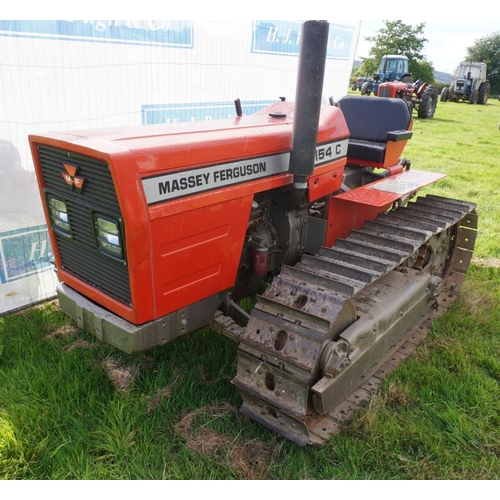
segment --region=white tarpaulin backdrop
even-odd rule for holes
[[[273,20],[247,21],[131,21],[124,20],[0,21],[0,315],[54,296],[57,279],[51,263],[51,249],[35,179],[27,138],[28,134],[62,130],[235,117],[234,100],[240,98],[244,114],[250,114],[282,96],[293,101],[295,93],[301,22]],[[331,21],[324,89],[325,100],[332,96],[336,99],[346,94],[359,35],[360,21]]]

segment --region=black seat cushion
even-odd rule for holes
[[[349,139],[347,157],[352,159],[377,162],[378,163],[383,163],[385,158],[386,146],[386,142],[380,142],[366,141],[358,139]]]
[[[387,142],[387,133],[396,130],[408,130],[411,122],[411,115],[407,105],[402,99],[378,97],[350,96],[346,96],[338,101],[337,105],[343,113],[351,135],[351,139],[358,139],[366,141],[381,142]]]

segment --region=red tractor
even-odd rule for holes
[[[424,83],[419,80],[413,83],[409,72],[408,57],[400,55],[384,55],[379,65],[378,71],[374,73],[373,78],[364,83],[361,89],[361,95],[369,95],[372,93],[380,97],[397,98],[403,99],[407,104],[410,110],[416,109],[419,118],[433,118],[437,104],[438,96],[438,92],[436,88],[428,83]]]
[[[128,353],[140,353],[207,326],[234,339],[239,345],[234,385],[241,395],[241,413],[301,445],[325,443],[341,426],[344,416],[368,401],[394,359],[401,360],[422,337],[430,315],[447,309],[460,289],[472,255],[477,223],[474,203],[429,195],[415,198],[416,192],[445,175],[410,169],[410,161],[401,157],[412,132],[412,116],[404,100],[347,96],[329,105],[321,104],[329,25],[324,21],[306,21],[303,26],[295,103],[281,100],[254,115],[243,116],[238,105],[234,119],[33,135],[29,138],[59,278],[58,295],[61,307],[82,329]],[[257,293],[263,283],[269,285],[249,314],[238,305],[239,298]]]
[[[428,83],[424,83],[418,80],[414,83],[409,83],[403,80],[398,80],[391,82],[386,82],[379,85],[377,96],[382,97],[399,98],[405,101],[411,110],[416,109],[419,118],[433,118],[436,109],[438,98],[438,92],[436,88]]]

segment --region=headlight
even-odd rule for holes
[[[95,227],[97,243],[100,250],[109,255],[121,259],[124,257],[122,236],[121,226],[118,220],[98,215],[94,215]]]
[[[52,224],[54,230],[66,236],[71,236],[71,232],[70,228],[69,219],[65,202],[49,195],[48,201],[48,205],[50,217]]]

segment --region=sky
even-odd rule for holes
[[[500,20],[450,20],[424,21],[412,19],[413,20],[401,20],[404,24],[415,26],[420,23],[426,23],[423,35],[428,41],[424,46],[423,54],[429,62],[433,64],[435,70],[452,74],[457,66],[465,57],[468,48],[478,39],[500,31]],[[385,26],[384,21],[370,20],[362,20],[360,34],[355,59],[368,56],[372,42],[366,42],[365,37],[376,35],[379,30]]]

